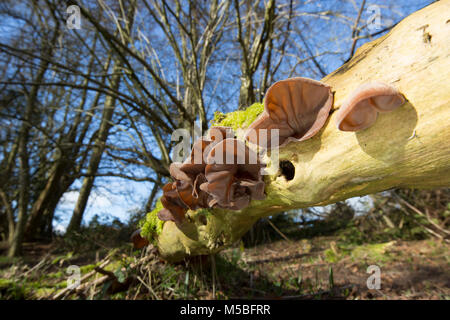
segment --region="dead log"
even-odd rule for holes
[[[239,211],[214,209],[205,214],[205,210],[188,211],[188,221],[178,228],[173,222],[166,222],[156,241],[160,254],[169,261],[179,261],[187,256],[215,253],[236,242],[258,219],[291,209],[325,205],[349,198],[378,192],[396,187],[417,188],[434,188],[450,186],[450,15],[450,1],[439,1],[405,18],[386,35],[361,47],[350,61],[326,77],[322,81],[332,86],[335,93],[334,109],[338,109],[348,94],[362,83],[377,80],[395,85],[408,101],[393,112],[380,114],[375,124],[368,129],[356,132],[344,132],[337,129],[335,124],[336,112],[332,114],[322,130],[312,139],[298,143],[291,143],[280,149],[280,161],[289,161],[296,169],[290,181],[280,172],[266,177],[266,200],[252,202],[249,207]]]

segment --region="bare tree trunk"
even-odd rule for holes
[[[50,211],[55,209],[58,201],[75,179],[75,177],[67,178],[71,175],[74,176],[76,165],[75,161],[80,149],[80,144],[76,145],[76,141],[78,129],[83,119],[82,112],[78,112],[75,117],[73,123],[69,125],[70,129],[67,135],[61,135],[58,141],[58,150],[55,151],[54,157],[55,159],[45,186],[34,203],[26,227],[25,236],[28,241],[36,237],[43,236],[43,234],[37,234],[39,226],[44,226],[44,229],[51,230],[51,224],[48,220],[49,216],[53,219],[54,213]],[[83,92],[82,98],[78,107],[79,110],[84,110],[87,99],[87,88]],[[84,129],[91,123],[92,117],[88,112],[84,125]],[[88,74],[92,71],[93,64],[95,60],[93,55],[89,63]],[[79,139],[83,140],[86,134],[86,130],[80,130]],[[99,93],[94,100],[91,109],[95,108],[99,98]],[[110,56],[105,65],[105,70],[109,68],[110,60]],[[41,221],[45,211],[47,219]],[[95,50],[96,39],[95,37],[93,46]],[[83,82],[87,85],[90,83],[86,80]],[[51,233],[46,232],[47,235],[51,235]],[[39,233],[44,230],[40,229]]]
[[[93,186],[95,177],[98,170],[101,158],[105,149],[107,140],[116,103],[116,98],[109,94],[105,100],[101,123],[97,138],[96,138],[90,159],[89,165],[87,169],[87,175],[84,179],[72,216],[67,229],[67,233],[78,231],[81,225],[83,215],[86,208],[87,202]],[[122,18],[124,26],[117,22],[116,26],[123,36],[122,41],[122,45],[126,48],[131,41],[130,31],[133,24],[136,12],[136,0],[130,0],[126,13]],[[121,74],[125,65],[123,58],[123,51],[118,53],[121,58],[116,60],[114,64],[110,87],[111,91],[116,92],[120,88]]]
[[[13,209],[11,205],[11,199],[9,199],[8,194],[5,186],[5,189],[0,188],[0,195],[2,202],[3,206],[5,209],[7,219],[8,231],[8,243],[11,244],[13,240],[15,228],[14,214]],[[5,157],[5,167],[0,177],[0,180],[6,182],[8,179],[12,171],[15,164],[15,160],[18,150],[18,138],[17,141],[12,147],[7,157]]]
[[[32,115],[35,109],[39,87],[38,83],[41,83],[47,70],[49,63],[45,61],[40,64],[40,68],[35,80],[37,84],[32,86],[27,101],[23,122],[19,134],[18,148],[19,160],[19,187],[18,210],[18,215],[17,222],[9,249],[8,254],[9,257],[13,257],[19,255],[21,252],[26,220],[27,216],[29,197],[29,189],[30,179],[29,166],[28,143],[29,135],[31,127],[31,122]],[[48,48],[47,53],[51,53],[53,45],[57,37],[58,32],[55,32],[52,40],[50,44],[47,44]]]
[[[49,66],[49,61],[52,56],[59,34],[59,22],[57,21],[52,37],[49,42],[44,36],[41,42],[43,49],[42,57],[36,77],[28,95],[23,118],[22,125],[19,131],[18,142],[19,170],[19,180],[18,213],[17,222],[7,256],[14,257],[21,253],[26,221],[28,214],[28,209],[30,194],[29,190],[30,182],[28,143],[32,122],[32,116],[35,112],[40,85]]]
[[[18,218],[12,241],[9,248],[8,255],[10,258],[21,254],[23,234],[24,234],[24,228],[27,216],[27,212],[29,196],[28,185],[29,187],[29,169],[27,145],[29,132],[29,123],[24,122],[20,131],[19,148],[19,159],[20,163],[19,168],[19,187],[18,210]],[[29,116],[33,109],[34,102],[28,102],[25,120],[30,118]],[[37,86],[32,91],[32,93],[37,91]]]
[[[111,121],[113,116],[116,103],[116,99],[110,95],[105,100],[100,128],[98,134],[98,136],[95,141],[87,170],[87,175],[84,179],[79,194],[67,231],[69,233],[74,232],[79,230],[81,225],[83,215],[86,208],[87,202],[92,189],[96,173],[99,167],[100,161],[103,154],[111,125]],[[116,63],[113,69],[114,74],[111,81],[112,90],[116,91],[119,88],[121,67]]]
[[[15,226],[13,210],[11,206],[11,204],[8,198],[6,193],[0,188],[0,199],[5,209],[6,219],[7,217],[8,235],[8,243],[11,244],[13,240]]]
[[[241,82],[239,100],[239,109],[244,109],[252,104],[256,102],[255,87],[253,77],[261,61],[265,50],[270,42],[273,32],[274,21],[276,17],[275,14],[275,0],[269,0],[265,8],[262,30],[260,32],[257,27],[254,30],[252,21],[246,21],[247,29],[244,31],[244,23],[241,17],[239,0],[235,0],[235,9],[237,18],[238,30],[238,39],[241,49],[242,58],[241,71]],[[247,4],[247,20],[250,19],[250,14],[252,11],[251,5],[252,1]],[[252,35],[254,39],[252,43],[250,42]]]

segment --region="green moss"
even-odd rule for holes
[[[324,250],[325,260],[330,263],[335,263],[339,261],[339,258],[338,254],[331,249]]]
[[[393,241],[390,242],[373,244],[368,244],[355,247],[351,252],[351,256],[356,260],[367,259],[371,261],[384,262],[390,258],[386,252],[389,247],[395,242]]]
[[[10,285],[14,284],[14,281],[7,279],[1,279],[0,277],[0,289],[9,287]]]
[[[44,275],[43,280],[61,279],[62,278],[66,277],[68,275],[64,272],[66,271],[59,271],[50,273]],[[98,265],[96,264],[88,264],[90,265],[85,265],[80,267],[80,271],[81,275],[84,275],[92,271]]]
[[[214,213],[210,212],[213,210],[211,209],[206,208],[203,208],[196,210],[195,213],[196,216],[203,215],[208,218],[209,217]]]
[[[63,277],[64,276],[62,271],[59,271],[57,272],[50,273],[44,276],[48,279],[59,279]]]
[[[67,281],[65,280],[62,281],[57,283],[52,286],[56,289],[62,289],[67,287]]]
[[[97,266],[94,264],[88,264],[90,265],[81,266],[80,269],[81,274],[85,274],[91,272],[89,271],[95,270],[93,269]]]
[[[156,238],[155,236],[159,235],[161,233],[164,223],[164,222],[160,220],[157,216],[158,212],[163,209],[163,205],[159,199],[156,204],[154,209],[146,215],[145,219],[140,222],[141,232],[141,236],[147,238],[150,242],[155,242]]]
[[[38,298],[44,298],[49,296],[50,294],[54,293],[54,288],[39,288],[34,291],[34,296]]]
[[[226,114],[216,111],[214,115],[214,119],[210,122],[212,126],[225,126],[230,127],[234,130],[246,128],[263,112],[264,108],[262,103],[255,103],[250,106],[245,110],[240,110],[236,111]]]

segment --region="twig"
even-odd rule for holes
[[[49,252],[42,260],[29,270],[24,273],[23,274],[24,277],[36,270],[38,269],[48,261],[48,258],[50,254]]]
[[[282,238],[291,243],[293,242],[279,230],[270,220],[271,219],[267,219],[268,222],[280,236],[284,237]]]
[[[422,212],[417,208],[402,198],[400,196],[396,195],[397,199],[398,199],[409,208],[421,216],[425,217],[429,223],[439,230],[441,232],[442,232],[447,235],[450,235],[450,232],[444,229],[438,225],[427,215]]]
[[[216,270],[215,257],[213,253],[211,256],[211,264],[212,282],[212,291],[213,299],[216,299],[216,289],[215,285],[216,279]]]
[[[161,300],[161,299],[154,291],[151,286],[147,285],[143,280],[142,278],[138,276],[137,278],[150,292],[154,295],[157,300]]]
[[[65,295],[74,291],[78,291],[78,288],[82,287],[81,282],[82,282],[94,275],[97,272],[94,268],[94,270],[90,272],[83,276],[80,280],[80,285],[79,287],[75,288],[68,287],[62,290],[56,294],[53,298],[55,300],[59,299]],[[103,268],[109,264],[110,262],[109,256],[105,258],[98,267]],[[48,299],[51,298],[51,294],[48,298]]]
[[[354,25],[352,31],[352,39],[353,39],[349,60],[353,55],[355,50],[356,44],[358,40],[358,25],[360,21],[362,12],[364,9],[365,4],[366,0],[363,0]]]

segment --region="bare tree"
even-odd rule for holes
[[[21,253],[21,247],[24,234],[26,220],[28,216],[30,175],[30,170],[28,145],[31,127],[32,117],[37,105],[37,97],[40,86],[45,74],[48,70],[49,64],[47,60],[41,60],[38,72],[33,80],[35,84],[31,86],[30,92],[28,93],[22,124],[19,132],[18,145],[19,167],[19,176],[18,215],[17,222],[8,253],[10,257],[16,256]],[[59,34],[59,26],[57,25],[51,35],[50,42],[43,38],[41,45],[44,57],[51,57]]]
[[[260,3],[251,1],[242,1],[245,3],[239,3],[239,1],[235,0],[234,4],[237,20],[237,37],[242,54],[241,77],[241,83],[239,99],[239,108],[242,109],[247,107],[256,101],[254,80],[253,78],[263,57],[264,52],[271,42],[271,37],[273,37],[276,5],[274,0],[269,0],[265,5],[262,18],[259,12]],[[241,17],[241,8],[244,8],[245,16]],[[267,68],[270,68],[270,64],[266,64]],[[261,26],[261,30],[259,30],[258,26]]]

